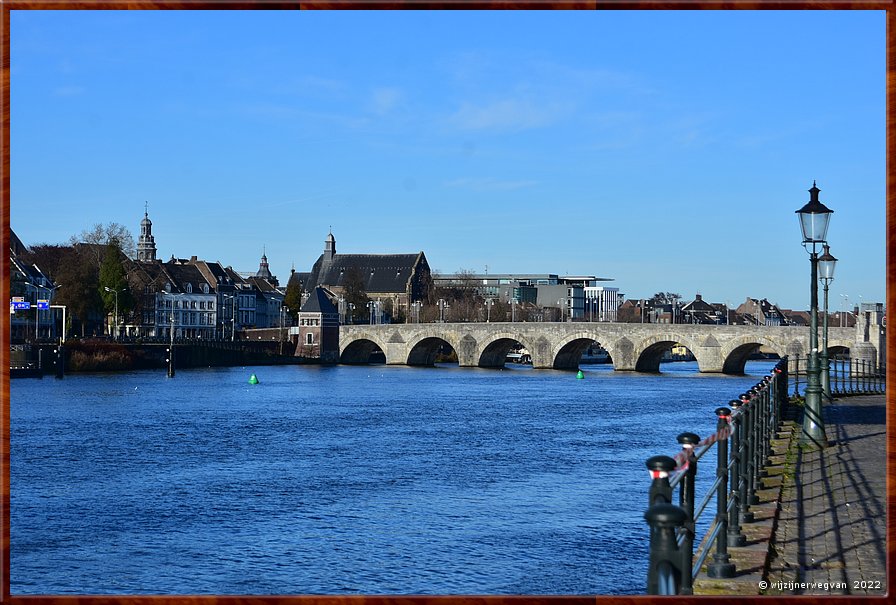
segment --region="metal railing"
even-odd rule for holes
[[[650,554],[647,581],[647,594],[672,595],[693,595],[693,582],[709,558],[705,573],[711,578],[730,578],[736,574],[736,566],[731,561],[728,546],[745,546],[746,540],[741,524],[755,521],[749,506],[759,502],[757,494],[761,473],[771,454],[771,440],[781,422],[782,410],[788,399],[788,361],[785,356],[775,367],[772,373],[725,407],[716,408],[716,432],[701,441],[697,434],[686,432],[677,436],[683,450],[674,457],[654,456],[645,462],[652,478],[649,494],[649,507],[644,516],[650,526]],[[695,502],[699,460],[711,450],[716,445],[717,459],[715,478],[700,502]],[[715,500],[715,516],[700,542],[701,546],[695,553],[697,523]],[[672,500],[676,487],[679,492],[677,505]]]
[[[885,385],[886,367],[877,364],[876,360],[854,359],[847,357],[837,357],[829,359],[829,375],[830,395],[838,397],[854,395],[875,394],[881,394],[885,392]],[[800,387],[804,393],[807,382],[808,358],[793,358],[790,364],[790,384],[787,390],[795,397],[801,397]]]

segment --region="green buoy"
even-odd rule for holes
[[[249,379],[249,384],[258,384],[259,381],[258,380],[255,374],[252,374]]]
[[[578,379],[584,379],[584,375],[583,371],[579,370],[578,371],[576,377]]]

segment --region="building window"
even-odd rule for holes
[[[306,336],[306,344],[310,345],[314,344],[314,337],[313,333],[308,333]]]

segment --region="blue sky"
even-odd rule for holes
[[[827,239],[839,262],[831,293],[834,310],[846,294],[851,302],[885,299],[885,13],[881,11],[609,11],[605,12],[349,11],[11,11],[11,226],[26,244],[61,242],[98,222],[122,222],[136,237],[147,200],[159,255],[216,259],[241,271],[255,271],[265,249],[273,272],[285,283],[291,267],[307,272],[320,253],[330,226],[342,253],[425,253],[432,267],[442,272],[587,274],[608,277],[631,299],[668,291],[736,305],[752,295],[792,308],[808,307],[809,265],[794,212],[808,200],[813,179],[834,214]]]

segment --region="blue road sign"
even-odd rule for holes
[[[37,302],[37,309],[42,310],[48,310],[49,308],[49,300],[43,299],[38,299]]]
[[[31,303],[26,301],[24,302],[12,301],[11,305],[14,310],[27,310],[31,308]]]

